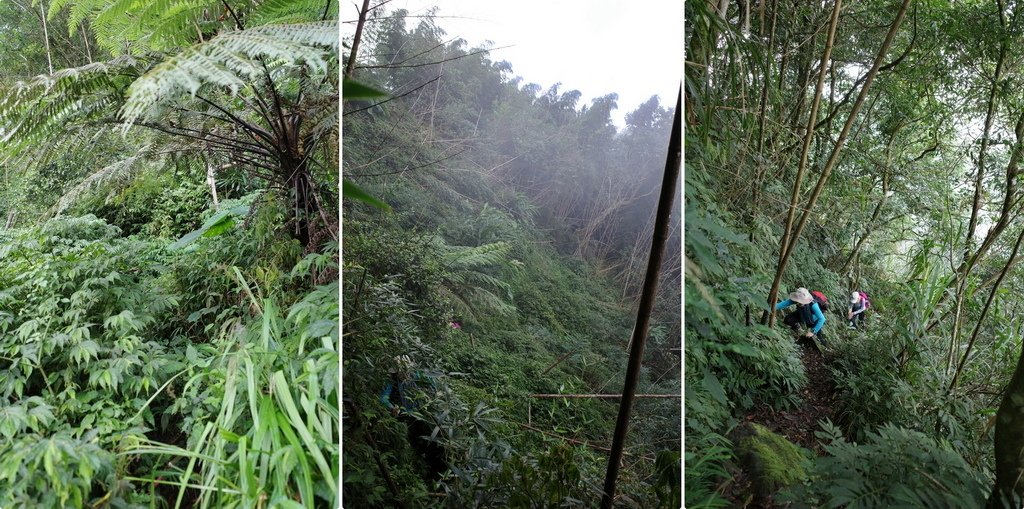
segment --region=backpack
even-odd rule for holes
[[[871,305],[868,296],[865,292],[862,291],[858,291],[859,294],[861,298],[864,303],[864,308],[867,309],[871,307]]]
[[[817,303],[822,312],[828,311],[828,301],[826,296],[822,292],[818,291],[810,291],[813,298],[813,302]]]

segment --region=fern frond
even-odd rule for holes
[[[116,179],[125,181],[135,174],[140,168],[142,162],[146,160],[148,149],[142,149],[138,155],[117,161],[98,170],[90,175],[63,195],[58,201],[53,210],[54,215],[59,215],[69,207],[84,194],[89,191],[110,183]]]
[[[98,62],[75,68],[64,69],[48,76],[39,76],[27,82],[18,82],[7,90],[0,102],[0,160],[7,159],[48,140],[53,135],[61,132],[71,123],[100,117],[111,112],[112,108],[120,103],[120,91],[130,82],[132,74],[138,74],[139,61],[131,57],[119,57],[108,62]]]
[[[268,0],[258,5],[251,14],[251,18],[253,25],[308,22],[323,19],[338,20],[338,2],[321,0]],[[325,6],[328,11],[324,17]]]
[[[223,34],[205,43],[196,45],[155,67],[133,83],[128,91],[128,97],[120,113],[121,119],[130,124],[139,119],[153,118],[163,101],[175,101],[184,95],[195,95],[203,85],[228,90],[233,96],[264,72],[261,59],[287,63],[300,63],[311,68],[314,73],[325,73],[328,68],[328,53],[323,48],[337,48],[337,21],[332,21],[291,25],[272,25]]]
[[[447,266],[455,270],[477,268],[490,265],[502,264],[506,261],[507,257],[511,250],[511,246],[505,242],[498,242],[475,247],[462,247],[448,253],[444,257]]]

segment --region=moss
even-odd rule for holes
[[[767,497],[781,488],[804,480],[807,476],[805,465],[806,459],[800,448],[783,437],[757,424],[749,423],[737,430],[737,457],[740,458],[748,472],[752,475],[754,488],[760,498]]]

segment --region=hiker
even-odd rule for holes
[[[859,328],[856,322],[860,321],[860,326],[863,326],[866,312],[870,305],[868,298],[866,293],[859,291],[853,291],[851,295],[850,304],[848,308],[849,329],[857,329]]]
[[[415,364],[407,354],[395,357],[396,365],[389,372],[389,381],[380,394],[379,400],[394,415],[398,415],[403,412],[410,413],[416,410],[422,403],[425,393],[419,384],[425,381],[429,383],[431,391],[435,391],[436,387],[433,377],[415,369]]]
[[[826,320],[822,307],[827,301],[822,294],[818,298],[805,288],[799,288],[790,294],[788,299],[780,302],[775,307],[775,311],[797,304],[797,309],[785,316],[784,323],[797,332],[801,323],[810,329],[803,337],[810,339],[817,337],[824,345],[824,335],[822,330]]]
[[[430,439],[435,425],[426,420],[417,410],[425,403],[428,396],[427,389],[431,392],[436,392],[435,375],[415,369],[416,365],[407,354],[395,357],[395,366],[389,372],[389,381],[379,395],[379,400],[391,413],[407,424],[409,443],[423,458],[428,468],[431,478],[438,478],[446,469],[444,449],[436,442]]]

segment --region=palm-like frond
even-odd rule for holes
[[[8,89],[0,104],[0,157],[17,155],[26,149],[48,141],[47,137],[62,130],[73,121],[80,122],[99,118],[109,114],[121,101],[121,92],[131,81],[131,76],[139,73],[140,62],[132,57],[123,56],[107,62],[98,62],[75,68],[64,69],[48,76],[40,76],[26,82],[19,82]]]
[[[271,25],[222,34],[207,42],[191,47],[182,53],[156,66],[131,85],[120,117],[128,124],[140,119],[145,120],[159,114],[161,103],[176,101],[184,94],[195,95],[203,85],[220,88],[235,94],[267,72],[262,63],[267,60],[286,63],[298,62],[310,67],[314,74],[324,74],[328,68],[329,54],[324,48],[336,49],[338,42],[338,26],[336,20],[286,25]]]
[[[504,241],[472,247],[458,246],[449,246],[438,236],[434,242],[443,253],[442,257],[446,270],[442,292],[456,307],[459,312],[467,316],[476,316],[479,312],[487,311],[502,315],[509,315],[517,309],[507,301],[512,299],[511,286],[500,278],[485,271],[486,269],[517,270],[519,265],[517,261],[509,258],[512,246]],[[495,292],[503,293],[506,298],[499,297]]]
[[[146,161],[148,149],[143,149],[137,155],[116,161],[94,172],[73,187],[60,198],[54,209],[55,214],[59,215],[69,207],[85,193],[89,191],[111,183],[116,180],[126,180],[139,171],[142,162]]]
[[[453,270],[457,271],[499,264],[505,262],[512,246],[505,242],[497,242],[474,247],[459,247],[445,246],[449,249],[444,256],[444,260],[447,266]]]
[[[268,24],[287,23],[295,23],[321,19],[338,19],[338,9],[339,3],[332,0],[267,0],[256,6],[250,16],[253,26]]]
[[[232,0],[229,4],[219,0],[54,0],[50,5],[48,16],[52,18],[59,12],[68,9],[68,28],[72,36],[84,21],[88,21],[100,46],[115,55],[126,54],[142,54],[152,51],[168,51],[199,42],[226,29],[237,29],[239,23],[249,29],[266,25],[287,23],[291,24],[312,22],[325,19],[338,20],[338,2],[319,0]]]

